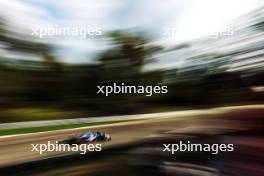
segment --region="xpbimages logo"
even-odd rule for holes
[[[229,152],[234,151],[234,144],[203,144],[191,143],[191,141],[183,142],[184,141],[179,141],[179,143],[173,144],[163,144],[163,152],[171,152],[169,153],[174,154],[177,152],[209,152],[212,154],[217,154],[220,152]]]
[[[33,152],[39,152],[37,153],[42,154],[45,152],[66,152],[64,151],[71,152],[80,152],[80,154],[85,154],[88,152],[95,151],[95,152],[103,150],[101,144],[70,144],[61,144],[57,141],[54,143],[50,143],[52,142],[48,141],[47,144],[31,144],[32,149],[30,150]]]
[[[47,38],[59,36],[75,37],[82,38],[86,38],[89,36],[98,36],[102,35],[102,28],[100,27],[92,27],[84,25],[82,26],[63,27],[58,25],[53,25],[55,26],[47,25],[49,26],[42,27],[38,27],[32,28],[32,32],[31,34],[32,36],[36,36],[40,38]]]
[[[109,96],[111,94],[144,94],[147,96],[151,96],[154,94],[166,94],[168,91],[167,86],[139,86],[125,85],[125,83],[121,83],[121,85],[117,85],[116,83],[113,83],[113,85],[101,86],[97,86],[98,90],[97,93],[100,94],[105,94],[105,96]]]

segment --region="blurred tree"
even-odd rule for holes
[[[58,87],[61,76],[60,72],[62,68],[61,64],[57,62],[55,58],[52,56],[51,51],[52,47],[50,45],[42,43],[25,34],[15,32],[9,28],[6,21],[2,18],[0,18],[0,42],[3,46],[4,54],[0,56],[0,71],[1,81],[2,85],[0,91],[1,98],[6,106],[18,106],[21,104],[17,102],[18,98],[19,100],[33,104],[38,101],[53,99],[53,100],[62,92],[55,89]],[[39,60],[37,61],[31,60],[26,57],[30,57],[29,56]],[[9,56],[13,56],[17,56],[14,58]]]
[[[116,83],[120,85],[124,83],[127,85],[156,85],[162,82],[162,72],[159,71],[147,72],[144,71],[144,66],[148,63],[153,61],[153,56],[163,49],[159,46],[153,45],[149,39],[143,36],[138,33],[130,33],[122,31],[109,32],[108,36],[110,39],[112,47],[100,55],[98,60],[100,61],[102,66],[101,77],[97,84],[109,85],[108,84]],[[108,108],[108,111],[112,111],[116,112],[119,111],[123,112],[128,113],[135,110],[135,102],[141,101],[142,99],[146,99],[145,95],[126,94],[126,95],[119,94],[109,97],[111,98],[102,97],[101,101],[106,109]]]
[[[162,50],[161,46],[158,46],[151,44],[150,40],[138,34],[134,34],[121,31],[116,31],[109,33],[110,40],[113,47],[110,49],[102,53],[99,57],[99,61],[101,61],[103,68],[104,75],[103,81],[105,82],[119,81],[130,80],[133,82],[137,81],[143,74],[143,66],[147,63],[153,61],[153,55]]]

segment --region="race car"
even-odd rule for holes
[[[110,135],[103,132],[86,132],[88,133],[84,133],[79,135],[75,135],[71,137],[69,137],[69,139],[64,140],[59,142],[59,143],[70,144],[76,144],[89,143],[99,141],[109,141],[111,140],[111,136]]]

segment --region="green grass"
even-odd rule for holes
[[[51,131],[56,130],[67,129],[76,128],[85,127],[99,125],[110,124],[124,122],[131,121],[133,120],[122,120],[118,121],[112,121],[96,122],[88,123],[76,124],[58,125],[46,126],[36,127],[22,128],[12,129],[8,129],[0,130],[0,136],[16,134],[34,133],[37,132]]]
[[[61,119],[65,119],[82,116],[82,115],[77,112],[65,111],[59,109],[48,107],[25,107],[21,108],[13,108],[2,110],[0,110],[1,116],[2,117],[0,120],[0,121],[5,123],[8,122],[28,121],[47,120]]]

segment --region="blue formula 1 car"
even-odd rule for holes
[[[59,142],[59,143],[70,144],[76,144],[89,143],[99,141],[109,141],[111,140],[111,136],[110,135],[103,132],[86,132],[88,133],[84,133],[80,135],[76,135],[71,137],[69,137],[69,139],[64,140]]]

